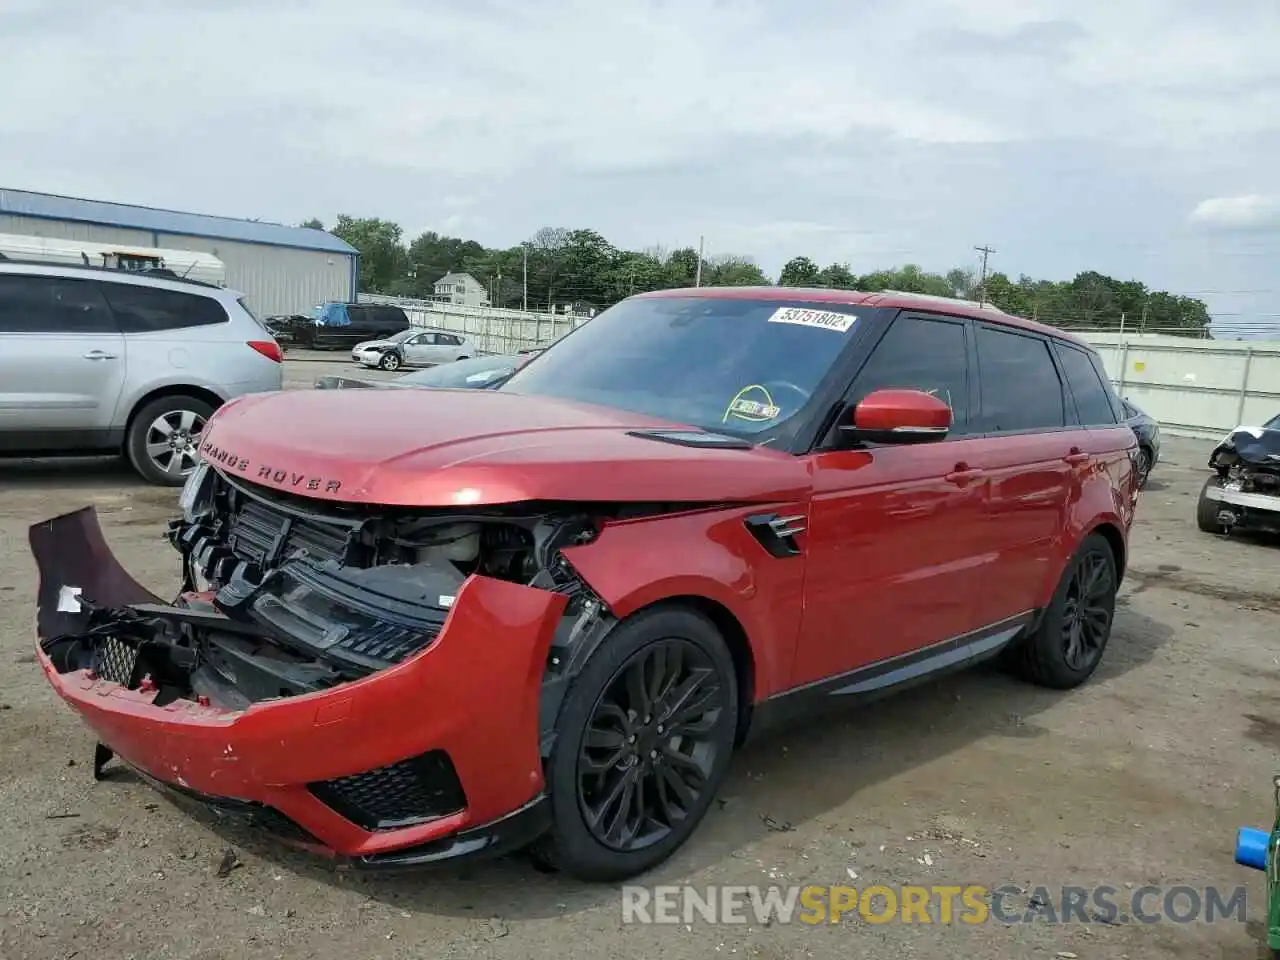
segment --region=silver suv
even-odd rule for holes
[[[123,453],[145,479],[156,484],[179,486],[194,467],[200,433],[216,407],[240,395],[283,389],[283,353],[275,340],[234,291],[180,278],[97,268],[0,261],[0,454],[30,456]]]

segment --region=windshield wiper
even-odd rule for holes
[[[626,431],[631,436],[691,447],[726,449],[751,449],[756,445],[747,440],[722,434],[696,430],[658,430],[638,430]]]

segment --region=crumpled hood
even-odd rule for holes
[[[334,501],[407,506],[455,506],[510,503],[533,500],[722,502],[796,499],[809,491],[809,474],[802,460],[768,448],[706,449],[628,435],[636,429],[679,429],[683,426],[618,410],[498,391],[435,389],[431,390],[297,390],[245,396],[222,407],[207,424],[201,447],[203,457],[222,471],[285,492]]]
[[[1210,456],[1210,464],[1221,455],[1234,455],[1239,461],[1252,467],[1261,468],[1273,471],[1280,471],[1280,431],[1250,426],[1238,426],[1215,447]]]

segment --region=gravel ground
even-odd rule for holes
[[[142,582],[163,595],[175,588],[176,556],[159,538],[177,494],[145,487],[115,461],[0,464],[0,810],[0,958],[48,958],[432,958],[699,957],[1129,957],[1264,957],[1265,890],[1262,875],[1232,864],[1235,829],[1243,823],[1266,827],[1280,722],[1276,545],[1200,534],[1191,520],[1209,444],[1172,439],[1143,499],[1111,648],[1095,681],[1069,694],[1050,694],[983,669],[907,692],[874,706],[799,727],[750,748],[738,758],[724,797],[685,850],[645,882],[656,884],[1017,884],[1020,888],[1110,885],[1121,898],[1145,885],[1248,888],[1248,922],[931,925],[846,920],[837,924],[624,925],[620,892],[537,873],[519,859],[409,878],[351,876],[184,813],[124,772],[97,784],[91,777],[92,738],[42,681],[30,651],[35,577],[25,538],[28,524],[93,502],[117,554]],[[290,358],[289,385],[309,386],[317,375],[353,370],[339,359],[310,363]],[[239,866],[220,878],[217,868],[230,848]]]

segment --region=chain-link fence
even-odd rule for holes
[[[359,302],[397,306],[404,310],[412,325],[464,334],[472,339],[478,351],[484,354],[514,354],[524,350],[545,347],[590,318],[581,315],[532,312],[457,304],[371,294],[359,294]]]

